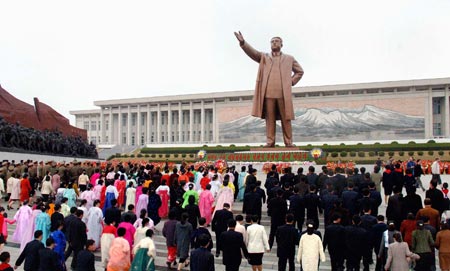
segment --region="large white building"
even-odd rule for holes
[[[293,87],[293,100],[296,120],[292,122],[294,141],[390,140],[411,139],[450,138],[450,117],[449,96],[450,78],[429,79],[351,84],[304,87]],[[76,118],[76,127],[87,129],[89,140],[97,144],[138,146],[154,144],[214,143],[218,144],[227,143],[265,143],[265,121],[250,116],[253,94],[253,90],[195,94],[94,101],[99,109],[70,111]]]

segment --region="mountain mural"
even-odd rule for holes
[[[295,119],[292,123],[294,141],[322,141],[331,139],[336,140],[371,140],[413,138],[424,138],[424,118],[422,117],[407,115],[402,113],[384,109],[370,105],[365,105],[364,107],[357,109],[317,108],[299,109],[295,110]],[[265,142],[265,120],[248,115],[241,118],[228,122],[219,124],[221,142],[234,142],[238,143],[253,142]],[[282,141],[281,126],[280,122],[277,122],[277,141]]]

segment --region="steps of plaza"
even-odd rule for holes
[[[166,265],[167,249],[165,239],[162,235],[162,228],[165,220],[162,220],[155,228],[155,233],[153,239],[155,243],[157,256],[155,260],[156,266],[156,270],[169,270]],[[278,259],[276,255],[277,248],[276,241],[270,253],[264,253],[263,262],[263,270],[278,270]],[[5,247],[5,251],[9,251],[12,255],[10,259],[13,264],[19,255],[19,244],[9,241]],[[268,214],[265,205],[263,208],[261,223],[265,228],[268,235],[270,231],[270,217],[266,215]],[[222,254],[218,257],[215,257],[215,266],[216,270],[226,270],[222,262]],[[102,270],[101,257],[100,251],[99,250],[94,253],[96,257],[96,270]],[[242,203],[238,202],[234,204],[233,211],[234,215],[241,214],[242,207]],[[320,270],[331,270],[328,253],[325,253],[327,257],[327,261],[325,263],[321,263]],[[247,271],[252,270],[246,259],[243,259],[240,270]],[[15,229],[15,225],[8,225],[8,235],[10,240]],[[216,240],[215,233],[211,231],[211,227],[209,227],[214,243],[214,247],[212,251],[213,255],[215,254]],[[12,218],[17,210],[8,211],[8,217]],[[323,234],[323,224],[318,228]],[[71,257],[65,262],[70,266]],[[296,271],[301,266],[296,262]],[[187,266],[184,270],[190,270]]]

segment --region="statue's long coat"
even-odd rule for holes
[[[253,101],[252,116],[253,116],[265,119],[264,101],[265,93],[272,65],[272,57],[271,53],[265,53],[257,51],[246,42],[245,41],[241,47],[247,55],[255,61],[259,63],[259,67]],[[292,99],[292,87],[300,80],[304,73],[303,69],[293,56],[281,53],[280,68],[282,82],[283,95],[285,107],[286,118],[289,120],[294,120],[295,118]],[[280,117],[278,114],[277,118],[279,121]]]

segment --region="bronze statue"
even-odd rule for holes
[[[271,53],[265,53],[257,51],[245,41],[241,32],[234,32],[235,35],[239,42],[241,47],[250,58],[259,63],[259,68],[253,101],[252,116],[262,118],[266,120],[266,133],[267,141],[265,147],[274,147],[275,143],[276,120],[281,120],[284,142],[286,147],[293,147],[291,120],[295,120],[292,98],[292,87],[300,80],[304,73],[303,69],[293,56],[288,55],[280,52],[283,45],[281,37],[275,37],[271,39]]]

